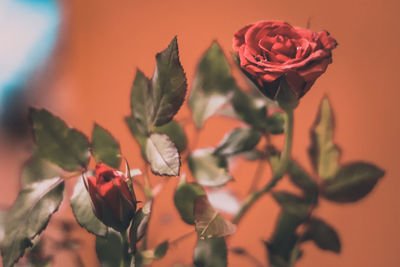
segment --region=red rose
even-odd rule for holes
[[[119,231],[125,230],[129,225],[133,216],[134,216],[136,209],[136,200],[134,194],[131,193],[128,187],[127,178],[120,172],[110,168],[103,164],[97,164],[95,168],[95,177],[88,177],[87,180],[88,191],[92,201],[95,215],[106,225],[111,227]]]
[[[239,54],[241,68],[252,81],[254,81],[263,93],[270,98],[276,99],[281,78],[285,76],[287,84],[293,89],[298,98],[302,97],[310,88],[318,77],[325,72],[327,67],[332,61],[331,54],[331,50],[337,46],[336,40],[330,36],[328,32],[324,31],[317,33],[304,29],[294,27],[289,24],[284,22],[268,21],[261,21],[257,23],[245,26],[234,35],[233,47]]]

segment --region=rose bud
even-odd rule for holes
[[[234,35],[233,44],[234,50],[238,52],[241,69],[257,86],[263,94],[272,99],[276,100],[279,92],[279,88],[282,83],[282,78],[286,79],[286,83],[293,91],[297,99],[303,96],[311,87],[317,78],[326,71],[327,67],[332,61],[331,54],[331,50],[337,46],[336,40],[330,36],[328,32],[324,31],[317,33],[310,30],[294,27],[287,23],[274,21],[261,21],[257,23],[245,26]]]
[[[103,164],[97,164],[95,168],[95,177],[87,177],[87,188],[92,201],[92,206],[96,217],[106,225],[111,227],[121,232],[127,229],[136,211],[136,204],[137,202],[135,196],[130,192],[125,175]]]

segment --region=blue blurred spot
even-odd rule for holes
[[[35,68],[45,61],[47,56],[50,54],[56,40],[59,21],[59,11],[57,5],[56,0],[1,0],[0,5],[0,114],[3,100],[15,88],[23,88]]]

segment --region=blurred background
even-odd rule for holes
[[[340,45],[333,52],[333,63],[304,97],[295,112],[294,146],[292,156],[310,170],[307,154],[309,143],[309,128],[312,124],[321,98],[328,94],[334,109],[336,118],[336,143],[343,149],[342,162],[361,160],[371,162],[386,170],[386,175],[368,197],[355,204],[339,205],[322,200],[316,214],[338,229],[342,243],[342,253],[338,255],[316,249],[312,243],[304,245],[305,254],[297,266],[334,266],[351,267],[400,266],[399,244],[400,202],[398,195],[400,188],[398,158],[400,129],[399,122],[400,109],[398,103],[400,95],[397,78],[400,59],[400,46],[398,14],[400,2],[393,0],[376,1],[360,0],[349,1],[291,0],[278,1],[260,0],[237,1],[233,0],[210,1],[150,0],[146,1],[126,0],[113,1],[95,0],[0,0],[0,207],[5,210],[13,203],[19,190],[21,166],[29,155],[30,141],[26,120],[26,106],[44,107],[62,118],[70,125],[90,136],[94,121],[109,130],[120,142],[123,154],[134,167],[143,168],[140,152],[123,119],[130,111],[130,88],[137,67],[151,77],[155,64],[154,55],[165,48],[173,37],[177,34],[181,61],[191,84],[197,62],[213,40],[217,40],[229,58],[232,51],[232,35],[244,25],[262,20],[283,20],[300,27],[306,27],[308,22],[313,31],[328,30]],[[279,208],[270,196],[265,196],[250,211],[243,220],[236,234],[228,240],[230,246],[240,245],[248,248],[253,255],[262,262],[267,261],[262,241],[269,238],[274,228]],[[148,241],[150,249],[166,239],[172,240],[191,230],[180,219],[174,207],[172,197],[178,179],[172,178],[165,185],[155,204]],[[200,134],[197,147],[216,145],[227,131],[237,126],[232,120],[216,117],[209,120]],[[244,197],[251,183],[250,179],[255,170],[255,164],[245,164],[239,160],[231,168],[235,181],[230,187],[239,199]],[[153,266],[171,266],[177,262],[190,263],[195,242],[194,235],[171,248],[165,258]],[[85,266],[97,266],[93,238],[75,224],[72,234],[82,240],[80,252]],[[57,220],[73,220],[68,203],[64,204],[44,235],[52,235],[52,228],[57,228]],[[54,266],[75,266],[69,250],[57,254]],[[251,266],[248,260],[230,254],[228,266]],[[186,120],[191,114],[185,105],[178,114],[178,119]],[[267,172],[259,181],[260,187],[270,179]],[[189,141],[194,127],[186,127]],[[290,186],[283,181],[279,188]],[[67,188],[70,195],[73,183]],[[162,180],[154,177],[153,183]]]

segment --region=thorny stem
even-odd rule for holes
[[[293,110],[286,110],[285,123],[285,135],[286,135],[284,147],[280,160],[279,165],[275,172],[273,177],[269,183],[264,187],[248,196],[248,197],[243,203],[239,211],[233,219],[232,222],[237,225],[244,215],[252,205],[255,202],[265,193],[269,192],[277,183],[282,177],[286,171],[290,158],[290,154],[292,145],[293,131],[293,120],[294,122],[293,114]]]

